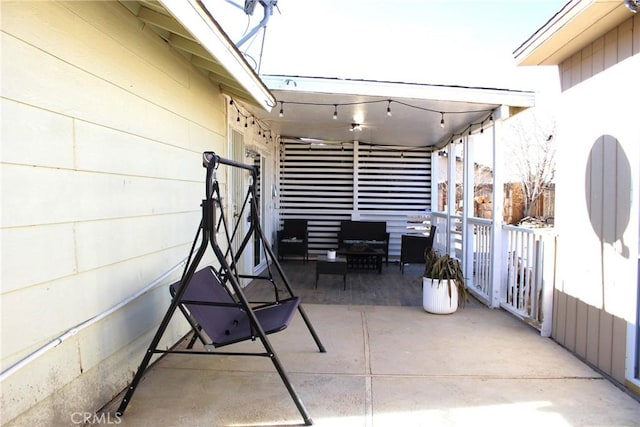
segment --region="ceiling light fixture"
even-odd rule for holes
[[[337,104],[334,104],[334,108],[333,119],[336,120],[337,120],[338,116],[337,108]]]
[[[361,131],[362,129],[362,125],[358,123],[352,123],[351,126],[350,131]]]
[[[392,116],[391,107],[390,109],[391,101],[392,100],[388,100],[388,104],[386,112],[387,116]]]
[[[283,101],[280,101],[280,102],[281,107],[280,105],[279,117],[283,117],[284,116],[283,105],[284,104]]]

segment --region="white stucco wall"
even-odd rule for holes
[[[200,73],[117,2],[1,2],[2,41],[1,96],[2,126],[1,171],[2,214],[1,364],[3,370],[76,325],[96,315],[145,287],[187,255],[199,222],[204,173],[201,163],[201,152],[211,149],[224,156],[227,147],[226,102],[216,84]],[[180,268],[162,286],[110,316],[73,336],[3,381],[0,413],[2,425],[69,425],[72,412],[95,411],[126,386],[131,379],[169,303],[168,285],[180,276]],[[186,322],[174,321],[163,342],[172,343],[187,331]]]

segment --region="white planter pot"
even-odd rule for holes
[[[454,281],[449,281],[435,280],[423,277],[423,307],[425,311],[435,314],[450,314],[456,312],[458,305],[458,291]],[[451,297],[449,297],[449,287],[451,287]]]

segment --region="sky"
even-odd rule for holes
[[[554,92],[558,90],[557,67],[517,67],[512,53],[561,9],[569,0],[278,0],[277,8],[269,19],[266,32],[261,31],[251,40],[240,46],[250,63],[262,74],[341,78],[530,90],[541,92]],[[263,19],[263,8],[258,3],[251,17],[230,3],[243,4],[242,0],[204,0],[213,15],[233,41],[237,42]]]

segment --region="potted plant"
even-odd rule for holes
[[[454,313],[458,307],[463,307],[468,298],[467,293],[464,276],[460,262],[455,258],[447,254],[440,254],[432,248],[425,253],[425,270],[423,276],[423,308],[428,312],[436,314],[447,314]]]

